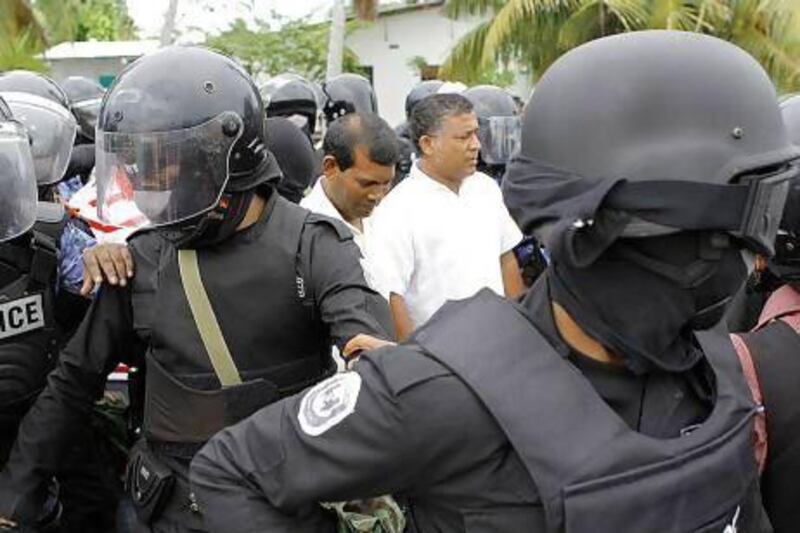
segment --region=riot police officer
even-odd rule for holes
[[[29,525],[41,503],[43,477],[61,460],[63,445],[71,441],[107,376],[120,360],[146,369],[143,438],[137,445],[129,462],[128,484],[141,526],[154,531],[201,531],[205,528],[187,484],[188,462],[199,447],[217,431],[261,407],[330,375],[335,367],[330,357],[332,340],[345,352],[372,346],[391,329],[385,302],[366,285],[351,234],[338,224],[289,203],[273,192],[272,185],[280,176],[271,153],[264,147],[264,108],[256,86],[240,67],[225,57],[200,48],[173,47],[139,59],[122,72],[103,101],[97,128],[98,211],[110,224],[108,205],[122,197],[141,213],[150,229],[129,239],[137,271],[130,284],[102,287],[79,330],[64,350],[46,388],[23,421],[7,467],[0,474],[0,515],[20,525]]]
[[[789,192],[779,233],[775,245],[775,255],[766,263],[766,267],[755,272],[757,290],[750,295],[751,300],[762,294],[763,299],[751,332],[734,336],[734,343],[746,362],[750,361],[753,373],[749,375],[765,407],[764,469],[761,481],[764,504],[776,533],[786,533],[796,530],[800,515],[795,496],[800,492],[800,480],[796,474],[800,469],[800,400],[796,383],[800,370],[798,355],[800,342],[800,182],[796,179]],[[792,142],[800,147],[800,97],[794,95],[781,103],[782,113]]]
[[[301,76],[287,73],[276,76],[267,81],[260,89],[268,117],[284,117],[290,120],[297,126],[311,139],[316,130],[318,105],[316,92],[312,84]]]
[[[5,465],[20,421],[44,386],[47,374],[55,365],[59,349],[75,330],[89,303],[73,292],[69,277],[73,257],[65,250],[65,242],[81,231],[67,222],[60,205],[37,201],[36,165],[29,148],[30,144],[36,145],[40,138],[38,131],[28,132],[12,115],[10,106],[0,97],[0,151],[3,198],[0,249],[0,297],[3,303],[0,307],[0,407],[0,465]],[[113,491],[113,475],[91,435],[89,427],[81,429],[83,441],[69,451],[68,459],[54,471],[59,483],[48,484],[50,498],[43,504],[38,521],[40,527],[60,515],[62,531],[105,531],[112,527],[117,495]],[[37,104],[46,107],[47,100],[32,95],[28,101],[23,94],[10,93],[16,100],[30,103],[34,108],[14,105],[21,112],[34,113]],[[39,127],[47,127],[47,121],[36,121]]]
[[[789,180],[798,174],[789,163],[799,152],[787,139],[770,79],[754,59],[728,42],[697,34],[659,31],[628,33],[596,40],[566,53],[545,72],[525,112],[520,155],[508,167],[504,192],[511,211],[525,231],[542,230],[554,262],[518,305],[487,292],[445,306],[404,345],[374,350],[361,358],[353,372],[338,375],[294,397],[268,407],[214,437],[194,459],[191,479],[212,531],[333,531],[314,501],[391,492],[405,500],[413,531],[637,532],[770,531],[761,504],[752,438],[754,405],[726,331],[716,325],[730,296],[746,278],[749,249],[770,253]],[[730,210],[713,209],[724,198]]]
[[[97,119],[102,98],[106,91],[97,81],[81,76],[71,76],[64,79],[60,85],[69,99],[72,111],[78,122],[79,134],[76,144],[89,144],[93,141]]]
[[[378,114],[378,108],[377,99],[370,81],[358,74],[350,73],[344,73],[327,80],[322,86],[322,90],[327,99],[323,107],[323,111],[327,124],[346,114],[355,112]]]
[[[479,85],[466,90],[463,95],[472,102],[479,124],[478,136],[481,144],[479,155],[478,170],[487,174],[500,183],[507,163],[518,148],[521,123],[516,111],[516,106],[511,96],[501,88],[489,85]]]

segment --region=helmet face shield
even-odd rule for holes
[[[36,221],[38,193],[33,160],[30,149],[28,136],[24,128],[16,122],[0,122],[0,189],[2,193],[0,197],[0,242],[5,242],[23,234],[31,228]]]
[[[8,92],[2,94],[13,114],[14,118],[24,125],[30,138],[30,147],[33,158],[36,177],[38,185],[48,185],[61,181],[68,166],[77,130],[77,123],[73,115],[66,109],[47,99],[26,93]]]
[[[243,132],[243,122],[236,113],[226,112],[196,127],[173,131],[144,133],[97,132],[96,147],[96,173],[98,193],[98,214],[105,222],[114,223],[110,206],[121,199],[131,200],[146,219],[142,227],[156,227],[177,224],[209,211],[217,204],[230,177],[229,160],[233,146]]]
[[[480,152],[483,160],[489,165],[505,165],[519,149],[521,132],[521,121],[519,116],[498,116],[487,118],[479,118],[478,136],[481,146]]]

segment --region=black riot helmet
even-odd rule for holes
[[[706,35],[672,31],[647,31],[621,34],[592,41],[563,55],[544,73],[524,111],[520,153],[508,165],[503,186],[506,202],[525,234],[535,233],[547,246],[552,261],[548,279],[552,295],[589,334],[620,356],[635,373],[655,367],[671,372],[686,371],[704,356],[692,340],[691,331],[708,329],[719,321],[732,297],[746,279],[752,250],[770,256],[789,187],[798,170],[792,163],[800,152],[789,140],[770,79],[756,60],[735,45]],[[641,319],[657,312],[657,320]]]
[[[67,94],[72,105],[72,111],[75,116],[79,126],[80,132],[85,138],[94,139],[94,132],[96,125],[102,98],[105,93],[105,89],[96,81],[86,77],[80,76],[71,76],[61,81],[61,86]]]
[[[346,114],[357,112],[362,113],[378,113],[377,100],[371,84],[366,78],[360,75],[351,73],[345,73],[333,77],[322,85],[322,89],[327,98],[323,110],[327,122],[330,123]]]
[[[268,117],[285,117],[291,120],[309,135],[313,134],[315,130],[318,104],[317,97],[314,87],[309,81],[300,76],[292,74],[282,74],[268,80],[260,89]]]
[[[45,75],[29,71],[21,70],[16,70],[0,73],[0,92],[18,92],[31,94],[48,99],[58,104],[67,109],[70,109],[71,102],[65,91],[53,80]]]
[[[417,84],[406,96],[405,105],[406,118],[409,119],[414,106],[422,99],[433,94],[436,94],[444,82],[440,80],[426,80]]]
[[[479,85],[466,90],[463,95],[471,101],[479,123],[478,136],[481,144],[480,157],[486,165],[503,167],[519,147],[521,123],[517,113],[517,107],[511,95],[499,87],[488,85]]]
[[[175,46],[145,56],[130,64],[118,77],[103,100],[98,121],[96,145],[96,172],[98,188],[98,214],[113,224],[111,204],[120,197],[133,202],[146,219],[145,227],[157,227],[180,246],[199,240],[210,242],[229,235],[245,212],[251,193],[261,184],[279,180],[280,172],[271,153],[265,147],[265,116],[260,93],[245,71],[229,58],[203,48]],[[169,235],[165,229],[179,229],[182,235]]]
[[[787,179],[795,170],[787,166],[800,152],[788,139],[770,78],[753,58],[736,46],[715,38],[692,33],[669,31],[631,32],[594,41],[563,55],[542,77],[526,107],[522,126],[521,153],[514,172],[518,177],[529,172],[519,171],[525,162],[530,169],[564,177],[558,185],[583,183],[573,194],[584,188],[595,190],[593,199],[602,202],[625,237],[643,237],[681,230],[721,229],[770,254],[778,222],[774,208],[782,206],[788,187]],[[553,206],[538,215],[525,208],[521,218],[525,226],[542,226],[554,221],[554,211],[573,220],[563,222],[580,226],[593,218],[598,206],[583,206],[569,213],[563,211],[565,205]],[[513,181],[508,193],[514,204],[522,197],[512,193]],[[605,66],[602,70],[587,67],[594,61]],[[729,209],[716,209],[723,200]]]

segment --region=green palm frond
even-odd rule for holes
[[[742,47],[759,60],[779,87],[786,91],[800,90],[800,0],[449,0],[446,10],[450,15],[492,13],[494,17],[484,22],[457,45],[446,63],[448,69],[473,76],[493,62],[528,66],[534,80],[558,57],[572,48],[603,35],[636,30],[661,28],[700,32],[726,39]]]
[[[486,34],[491,24],[491,20],[479,25],[463,37],[456,45],[440,68],[439,75],[444,79],[458,80],[466,83],[479,77],[481,71],[488,67],[483,56]]]

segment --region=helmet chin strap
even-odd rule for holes
[[[215,245],[225,240],[235,233],[246,214],[255,193],[254,188],[246,191],[233,193],[229,192],[224,193],[215,208],[186,224],[176,227],[160,229],[162,236],[174,244],[177,249],[186,248],[197,249]]]

